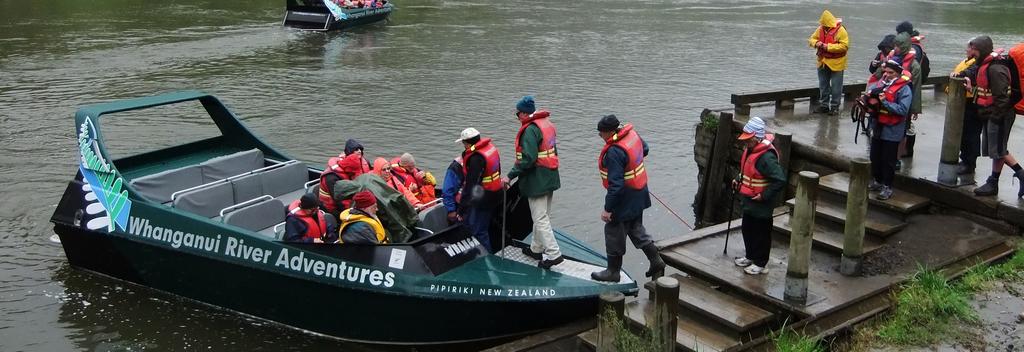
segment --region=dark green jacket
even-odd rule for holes
[[[540,128],[535,125],[531,125],[524,131],[520,141],[522,148],[522,159],[517,161],[508,175],[508,179],[520,178],[517,183],[522,195],[528,197],[534,197],[541,196],[554,191],[560,188],[560,180],[558,171],[536,166],[536,162],[538,153],[538,148],[542,139]],[[557,145],[555,151],[557,155]]]
[[[755,168],[770,182],[762,193],[762,201],[754,201],[744,195],[738,195],[741,199],[744,215],[747,215],[759,218],[770,218],[776,205],[774,201],[779,192],[783,190],[786,183],[786,173],[782,168],[775,153],[770,152],[766,152],[755,162]]]

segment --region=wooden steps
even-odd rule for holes
[[[866,233],[882,237],[887,237],[901,230],[907,226],[906,222],[891,215],[869,208],[864,222]],[[823,218],[841,224],[845,224],[846,210],[845,197],[841,198],[843,203],[826,195],[819,195],[816,207],[816,213],[819,218]],[[796,202],[795,198],[787,200],[787,204],[792,207]]]
[[[896,189],[893,197],[885,201],[875,199],[874,195],[869,196],[869,204],[873,205],[905,215],[927,208],[931,204],[929,199],[915,194],[901,191]],[[850,174],[843,172],[823,176],[819,178],[820,189],[845,197],[848,193],[849,181]]]
[[[680,291],[678,299],[680,306],[709,318],[737,332],[745,332],[766,322],[773,318],[774,314],[738,298],[714,289],[695,278],[675,274],[671,276],[679,281]],[[645,284],[648,290],[654,291],[654,281]]]
[[[841,226],[838,227],[833,224],[822,223],[821,221],[815,221],[813,232],[813,245],[821,249],[837,253],[842,253],[843,249],[845,235]],[[790,214],[775,216],[773,223],[774,229],[788,236],[792,233],[792,228],[789,223],[790,219]],[[863,253],[866,254],[876,250],[882,246],[881,241],[870,235],[865,235],[864,242]]]
[[[701,319],[689,314],[679,314],[676,335],[677,348],[686,351],[728,351],[740,345],[741,340],[726,328],[708,320]],[[637,300],[626,304],[625,311],[627,318],[634,326],[646,326],[647,319],[653,319],[654,313],[654,302],[649,300]]]

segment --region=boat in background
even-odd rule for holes
[[[287,204],[316,189],[321,171],[290,157],[259,139],[217,98],[196,90],[85,106],[75,114],[75,132],[80,160],[77,175],[70,181],[51,219],[71,266],[310,332],[351,341],[388,344],[445,344],[487,340],[531,333],[597,314],[599,294],[612,290],[634,295],[639,291],[635,281],[623,271],[620,283],[606,283],[590,280],[589,273],[607,266],[604,255],[559,230],[555,236],[567,260],[547,271],[537,267],[537,261],[523,254],[532,225],[527,202],[521,202],[516,185],[509,189],[505,210],[493,220],[491,232],[498,253],[488,253],[463,225],[449,225],[443,204],[421,212],[412,241],[377,245],[283,243],[281,239]],[[107,153],[100,122],[122,112],[190,102],[199,102],[221,133],[215,137],[116,159]]]
[[[381,5],[372,7],[356,8],[343,8],[328,0],[286,0],[286,11],[283,23],[285,27],[314,31],[324,31],[339,30],[376,22],[387,19],[394,7],[389,1],[383,0]]]

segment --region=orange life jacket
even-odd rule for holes
[[[300,208],[300,200],[295,200],[289,205],[288,210],[289,216],[293,216],[303,221],[306,226],[306,232],[302,237],[312,239],[320,239],[327,231],[326,219],[327,215],[322,211],[316,208],[316,219],[313,219],[312,212],[308,210]]]
[[[410,172],[400,166],[400,158],[397,157],[391,160],[391,169],[393,173],[417,199],[424,203],[432,201],[436,198],[434,186],[430,184],[422,177],[416,176],[421,170],[417,168]]]
[[[540,130],[542,135],[542,139],[538,149],[536,164],[537,166],[552,169],[557,169],[559,164],[556,146],[557,142],[556,137],[556,129],[549,119],[550,113],[545,110],[541,110],[532,114],[526,119],[522,121],[522,125],[515,138],[516,154],[516,161],[522,160],[522,147],[520,143],[520,139],[525,130],[532,124],[537,126]]]
[[[891,103],[896,101],[898,91],[903,87],[910,83],[910,78],[907,76],[902,76],[897,79],[887,87],[885,87],[883,99]],[[878,118],[878,122],[884,125],[892,126],[901,123],[905,118],[905,116],[898,115],[890,113],[883,105],[879,108]],[[878,84],[882,84],[880,80]]]
[[[599,156],[598,165],[603,187],[608,189],[608,171],[603,162],[606,154],[610,147],[617,146],[621,148],[627,153],[628,159],[625,168],[624,178],[626,187],[635,190],[640,190],[646,187],[648,178],[645,168],[643,150],[643,142],[639,136],[634,130],[632,124],[626,124],[609,139],[608,139]]]
[[[332,194],[332,185],[327,184],[326,176],[332,173],[343,180],[349,180],[353,179],[357,176],[370,171],[369,163],[360,155],[355,154],[347,155],[342,154],[337,157],[333,157],[328,160],[327,166],[323,171],[320,176],[318,196],[322,206],[328,211],[333,213],[339,210],[337,205],[334,200]],[[354,175],[350,172],[346,172],[341,166],[343,161],[352,158],[358,158],[360,169],[358,173]]]
[[[842,22],[840,21],[830,30],[825,30],[824,26],[819,26],[819,41],[827,45],[837,43],[837,39],[836,37],[839,30],[842,26]],[[846,51],[836,53],[830,52],[823,48],[819,48],[817,51],[817,55],[821,57],[830,59],[842,57],[846,55]]]
[[[759,158],[767,152],[770,151],[778,157],[778,153],[771,142],[774,136],[769,133],[764,140],[756,145],[752,150],[745,148],[741,159],[741,165],[740,169],[742,178],[740,184],[739,193],[750,198],[762,193],[769,184],[768,180],[756,169],[756,163]]]
[[[500,191],[503,187],[501,178],[500,159],[498,150],[491,142],[491,138],[484,138],[463,152],[463,160],[467,160],[474,154],[479,154],[485,158],[485,166],[484,175],[481,182],[483,189],[487,191]],[[465,177],[468,173],[467,168],[464,166],[463,171]]]

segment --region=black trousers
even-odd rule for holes
[[[765,267],[768,263],[772,241],[773,217],[764,218],[756,217],[744,214],[742,220],[742,224],[741,229],[746,253],[745,257],[760,267]]]
[[[624,221],[614,221],[606,223],[604,228],[605,236],[606,252],[608,256],[623,256],[626,252],[626,238],[628,237],[635,247],[639,249],[649,244],[653,243],[652,237],[647,233],[642,221],[643,217],[642,212],[641,215],[635,219]]]
[[[873,138],[871,142],[870,155],[870,159],[872,167],[872,175],[875,181],[887,186],[892,186],[895,177],[896,167],[896,163],[898,159],[899,142],[885,141],[879,138]]]
[[[973,104],[968,104],[965,107],[963,131],[960,150],[960,158],[963,163],[971,167],[975,167],[977,159],[981,154],[981,135],[984,125],[984,121],[979,120],[977,106]]]

